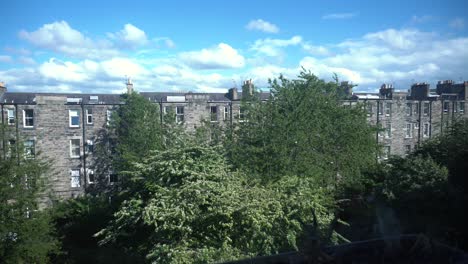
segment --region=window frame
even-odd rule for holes
[[[460,102],[459,103],[459,113],[464,113],[465,111],[465,103],[466,102],[462,101]]]
[[[111,120],[112,122],[112,117],[113,111],[108,109],[106,111],[106,125],[109,126],[110,126]]]
[[[23,109],[23,127],[26,128],[34,128],[34,109]],[[31,111],[32,112],[32,116],[27,116],[26,113],[27,111]],[[32,125],[27,125],[28,121],[29,119],[31,123],[32,121]]]
[[[23,144],[24,150],[24,154],[25,158],[30,159],[34,159],[36,155],[35,148],[35,140],[33,139],[27,139],[29,140],[25,140]],[[31,143],[31,145],[27,144],[30,143]]]
[[[386,122],[385,133],[385,138],[392,138],[392,126],[391,122]]]
[[[87,108],[86,111],[86,124],[88,125],[92,125],[94,121],[93,116],[93,109],[91,108]]]
[[[94,153],[94,141],[92,140],[86,140],[85,151],[86,154],[90,154]]]
[[[110,185],[117,184],[119,182],[119,178],[117,173],[113,172],[109,172],[108,176],[108,180]],[[114,178],[115,180],[112,179]]]
[[[424,123],[423,128],[423,137],[429,137],[430,133],[430,124],[428,123]]]
[[[229,108],[226,106],[224,106],[223,119],[224,121],[229,120]]]
[[[414,127],[412,123],[406,123],[406,129],[405,138],[413,138],[413,127]]]
[[[175,112],[176,116],[175,119],[176,117],[176,122],[177,124],[181,124],[185,122],[185,116],[184,118],[185,111],[184,106],[176,106],[176,110]]]
[[[449,111],[450,106],[450,102],[448,101],[444,101],[443,104],[443,111],[444,113],[448,113]]]
[[[70,172],[71,188],[80,188],[81,186],[81,170],[79,169],[71,169]]]
[[[87,182],[89,184],[95,184],[96,182],[95,173],[93,169],[91,169],[87,168],[86,170],[87,174],[86,172]],[[90,175],[93,175],[92,180],[91,179]]]
[[[428,114],[429,116],[430,110],[430,103],[428,102],[424,102],[423,109],[423,115],[427,116]]]
[[[412,109],[413,104],[411,103],[406,103],[406,116],[412,116],[413,112],[413,107]]]
[[[12,126],[15,125],[16,121],[15,113],[15,109],[13,109],[7,108],[7,121],[8,125]],[[10,114],[11,112],[11,116]]]
[[[210,122],[216,122],[220,121],[218,119],[218,106],[210,106]],[[213,111],[214,108],[214,113]]]
[[[80,158],[81,156],[81,139],[77,138],[73,138],[71,139],[70,140],[70,158]],[[74,151],[75,151],[78,150],[79,155],[74,155]],[[77,146],[72,143],[78,141],[78,145]]]
[[[69,127],[74,128],[79,128],[80,126],[80,113],[79,109],[69,109]],[[77,118],[77,124],[73,124],[74,117],[75,118]],[[74,113],[76,114],[73,114]]]
[[[392,114],[392,103],[390,102],[386,102],[385,105],[385,116],[391,116]]]

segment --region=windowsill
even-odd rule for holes
[[[29,129],[30,130],[36,128],[33,126],[23,126],[23,129]]]
[[[70,156],[70,159],[79,159],[82,157],[78,156]]]

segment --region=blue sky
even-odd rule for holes
[[[468,80],[468,9],[465,1],[369,1],[140,1],[41,1],[3,0],[2,5],[2,21],[0,25],[0,80],[6,83],[9,91],[73,92],[119,93],[123,91],[126,76],[130,76],[138,91],[181,91],[222,92],[233,86],[240,86],[243,80],[252,79],[257,87],[268,88],[267,80],[282,74],[291,78],[296,77],[302,67],[329,81],[335,72],[342,80],[348,80],[358,85],[357,90],[373,91],[383,83],[393,83],[397,89],[405,90],[414,82],[428,82],[433,85],[439,80],[452,79],[456,81]]]

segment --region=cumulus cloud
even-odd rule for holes
[[[221,43],[216,46],[208,49],[204,49],[197,51],[184,52],[179,55],[180,60],[191,67],[197,69],[214,69],[237,68],[242,68],[245,64],[245,60],[243,56],[239,54],[236,50],[229,45],[224,43]]]
[[[271,39],[269,38],[256,40],[254,44],[251,46],[251,50],[260,53],[264,55],[273,57],[278,56],[281,54],[281,49],[285,47],[298,45],[302,43],[302,37],[300,36],[294,36],[289,39]]]
[[[108,35],[111,39],[115,39],[119,41],[119,43],[125,46],[132,48],[145,45],[148,43],[148,38],[145,32],[131,24],[125,24],[123,29],[115,33],[108,33]]]
[[[332,14],[327,14],[322,16],[322,19],[349,19],[354,17],[357,16],[357,13],[330,13]]]
[[[114,56],[118,54],[118,51],[113,48],[111,43],[105,40],[95,41],[85,36],[77,30],[70,27],[66,20],[44,25],[35,31],[29,32],[22,29],[19,33],[19,37],[29,42],[38,47],[53,51],[58,53],[80,58],[98,58]]]
[[[252,20],[246,25],[246,29],[260,31],[268,33],[277,33],[279,32],[279,28],[275,25],[267,21],[265,21],[261,19],[256,19],[258,20]]]

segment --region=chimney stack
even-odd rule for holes
[[[131,79],[130,76],[127,80],[126,86],[127,88],[127,93],[129,94],[133,93],[133,84]]]
[[[4,82],[0,82],[0,98],[7,90],[6,84]]]
[[[254,88],[254,86],[251,79],[245,81],[242,87],[242,97],[245,98],[251,98],[249,97],[253,96]]]
[[[236,87],[232,87],[234,88],[230,88],[228,91],[229,98],[233,101],[234,101],[238,100],[238,92]]]

